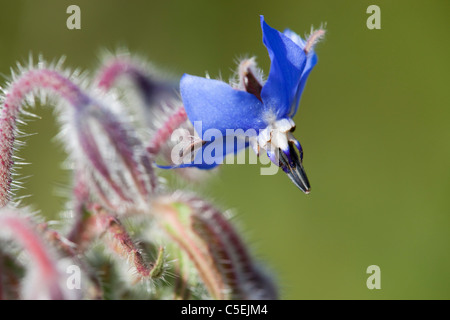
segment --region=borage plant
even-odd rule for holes
[[[318,60],[312,48],[325,31],[315,31],[305,41],[288,29],[282,33],[268,26],[261,17],[263,39],[272,62],[269,76],[265,82],[253,58],[240,62],[236,81],[229,85],[220,81],[184,75],[178,86],[130,56],[121,54],[109,56],[92,78],[85,74],[63,70],[62,63],[48,64],[41,59],[36,66],[31,61],[28,67],[20,67],[2,91],[0,125],[0,299],[113,299],[134,298],[157,299],[278,299],[277,287],[271,277],[253,258],[228,215],[200,196],[184,190],[173,190],[159,177],[160,167],[173,169],[180,178],[191,182],[203,178],[202,169],[210,169],[219,165],[227,153],[238,152],[238,147],[213,154],[214,162],[198,158],[192,151],[198,145],[205,149],[212,144],[225,144],[220,138],[203,139],[203,130],[216,129],[226,136],[227,129],[260,130],[257,134],[246,134],[244,147],[251,145],[255,151],[265,150],[273,162],[284,170],[299,188],[308,193],[310,186],[303,169],[301,146],[292,135],[294,124],[292,118],[296,111],[307,77]],[[72,191],[68,204],[71,215],[57,224],[46,222],[20,203],[13,191],[17,181],[14,171],[18,161],[14,154],[21,133],[17,127],[30,114],[25,107],[33,106],[36,96],[44,104],[54,106],[61,128],[59,136],[67,150],[72,176]],[[190,160],[182,164],[174,163],[172,135],[180,127],[188,131],[191,139],[181,150],[179,157]],[[204,129],[199,131],[192,125],[200,121]],[[160,160],[168,165],[156,165]]]

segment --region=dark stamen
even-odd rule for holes
[[[254,95],[262,102],[261,95],[262,86],[253,74],[250,69],[247,69],[245,73],[244,74],[244,79],[243,77],[244,82],[245,90],[250,93]]]
[[[293,183],[300,189],[307,194],[310,192],[310,185],[302,164],[302,162],[299,157],[295,149],[291,143],[289,146],[289,156],[280,149],[278,150],[280,157],[280,166],[287,174]]]

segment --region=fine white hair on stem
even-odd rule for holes
[[[312,25],[310,35],[306,37],[307,41],[306,39],[305,45],[303,49],[306,53],[308,53],[313,50],[314,46],[320,41],[324,39],[326,31],[325,29],[327,24],[322,24],[316,31]]]

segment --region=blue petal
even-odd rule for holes
[[[218,164],[206,165],[208,164],[197,164],[191,163],[189,164],[185,164],[170,166],[158,165],[157,163],[156,165],[158,168],[168,170],[172,169],[191,168],[193,167],[204,170],[209,170],[214,168],[218,166]]]
[[[189,163],[184,163],[176,165],[169,165],[165,166],[156,164],[157,167],[163,169],[170,169],[187,168],[194,167],[200,169],[207,170],[212,169],[216,167],[222,163],[221,159],[223,159],[225,155],[226,154],[224,154],[214,162],[209,156],[206,162],[204,157],[203,156],[204,152],[207,147],[215,143],[215,141],[211,141],[211,142],[204,144],[201,149],[196,154],[193,162]]]
[[[261,102],[252,94],[234,89],[222,81],[203,78],[185,74],[180,81],[180,92],[188,118],[197,127],[194,122],[201,122],[201,132],[196,131],[203,136],[204,132],[209,129],[219,129],[224,136],[227,129],[241,129],[246,130],[252,128],[257,130],[267,127],[262,118],[263,107]]]
[[[301,96],[310,72],[317,63],[318,59],[314,51],[312,51],[307,54],[306,59],[306,64],[303,72],[301,78],[296,94],[290,114],[290,117],[293,117],[297,112]],[[283,33],[285,35],[295,43],[303,50],[307,42],[301,38],[298,34],[289,29],[285,29]]]
[[[310,52],[307,56],[307,60],[305,68],[303,73],[302,74],[301,78],[297,91],[292,109],[291,108],[290,117],[292,118],[296,113],[297,112],[301,96],[307,81],[309,75],[314,66],[316,65],[318,60],[317,56],[314,52]]]
[[[301,38],[298,34],[288,28],[283,31],[283,34],[293,41],[296,44],[303,50],[306,44],[306,41]]]
[[[236,143],[235,138],[231,136],[225,137],[218,137],[209,142],[202,146],[201,150],[199,150],[196,154],[193,162],[189,163],[185,163],[177,165],[167,166],[158,165],[156,166],[162,169],[170,169],[183,168],[194,167],[200,169],[207,170],[215,168],[219,165],[224,163],[226,155],[233,153],[235,154],[249,146],[248,142],[243,140],[242,143]]]
[[[263,34],[263,41],[268,51],[271,61],[271,66],[268,78],[261,92],[261,97],[264,103],[266,110],[271,110],[276,114],[278,119],[288,116],[296,99],[296,95],[306,63],[306,55],[302,48],[293,41],[287,36],[280,32],[272,28],[264,21],[264,17],[261,15],[261,26]]]

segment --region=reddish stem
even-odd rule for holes
[[[10,237],[17,241],[26,250],[30,257],[31,262],[33,263],[32,267],[37,271],[37,278],[32,280],[39,283],[42,287],[36,287],[42,292],[47,292],[50,299],[63,299],[64,295],[59,283],[60,281],[60,274],[56,266],[56,262],[51,256],[41,239],[35,232],[27,220],[13,213],[3,211],[0,217],[0,227],[8,231]],[[31,292],[31,299],[36,298],[39,292]]]
[[[32,70],[25,73],[12,83],[4,98],[2,109],[0,115],[0,207],[5,206],[9,201],[11,184],[12,180],[11,175],[11,169],[14,162],[12,158],[16,131],[16,121],[21,109],[21,105],[27,94],[38,89],[45,89],[57,94],[63,98],[76,108],[80,109],[88,103],[89,98],[81,92],[80,88],[66,78],[55,71],[43,69]]]
[[[225,218],[221,212],[205,201],[196,197],[175,195],[156,199],[153,204],[153,211],[164,229],[189,257],[195,266],[199,274],[212,297],[216,299],[277,299],[276,289],[270,278],[261,272],[251,257],[246,246],[231,223]]]
[[[119,58],[112,61],[106,64],[104,68],[100,70],[99,74],[98,74],[96,82],[98,83],[98,87],[106,91],[112,87],[115,82],[117,78],[125,74],[140,74],[140,71],[132,64],[128,60]]]
[[[169,139],[172,133],[184,123],[187,119],[187,115],[184,106],[180,106],[164,123],[163,125],[155,134],[147,147],[148,152],[154,155],[159,154],[161,148]]]
[[[203,203],[203,206],[199,207],[192,216],[192,227],[194,231],[206,244],[209,252],[213,258],[215,264],[229,289],[229,298],[234,299],[276,299],[277,295],[276,290],[271,280],[259,270],[251,257],[247,248],[229,221],[218,211],[207,203]]]
[[[90,297],[94,299],[101,299],[103,292],[100,281],[97,275],[78,255],[79,251],[77,250],[77,246],[72,242],[65,238],[58,232],[48,228],[48,223],[42,223],[37,226],[37,228],[42,235],[45,240],[53,246],[51,247],[57,248],[62,255],[68,257],[74,261],[85,273],[88,277],[90,281],[90,289],[85,291],[89,293]]]
[[[143,279],[154,279],[162,277],[165,266],[164,265],[164,250],[161,246],[159,250],[157,261],[150,263],[145,260],[140,250],[125,228],[117,218],[110,214],[104,209],[97,205],[92,205],[91,208],[94,213],[89,219],[86,229],[92,236],[102,237],[110,248],[121,257],[130,262],[137,272],[137,281]]]

